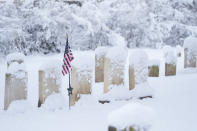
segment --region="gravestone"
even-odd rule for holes
[[[25,70],[25,64],[23,63],[24,61],[24,55],[19,53],[14,53],[7,56],[7,70],[5,78],[5,88],[4,105],[4,110],[7,110],[9,106],[12,101],[20,100],[24,100],[27,99],[27,79],[28,81],[27,73]]]
[[[144,83],[147,82],[148,74],[148,57],[146,53],[147,52],[145,52],[141,50],[137,50],[135,51],[130,55],[129,62],[129,88],[130,90],[134,89],[135,85],[138,84]]]
[[[150,60],[148,66],[149,73],[149,77],[159,77],[159,69],[160,61],[158,60]]]
[[[94,65],[95,57],[86,52],[78,52],[80,53],[76,54],[75,58],[71,64],[72,64],[71,81],[71,86],[73,89],[73,94],[71,96],[71,105],[74,105],[78,99],[79,99],[81,94],[91,94],[92,90],[92,82],[94,81],[93,79]]]
[[[39,71],[39,96],[38,107],[40,107],[44,102],[48,96],[54,93],[59,93],[59,90],[61,86],[61,76],[62,76],[61,72],[60,68],[61,70],[61,65],[59,61],[54,60],[54,61],[49,62],[43,65],[42,66],[40,70]]]
[[[133,67],[131,66],[129,66],[129,90],[131,90],[135,88],[135,72]]]
[[[174,64],[167,64],[166,62],[165,67],[165,76],[171,76],[176,75],[176,65]]]
[[[165,76],[169,76],[176,75],[176,69],[177,57],[176,53],[172,47],[168,47],[170,48],[166,51],[165,60]]]
[[[196,66],[197,58],[195,54],[190,52],[189,52],[188,48],[185,48],[184,51],[184,68],[190,67],[195,68]]]
[[[167,53],[165,57],[165,76],[171,76],[176,75],[176,70],[177,56],[173,49],[174,48],[170,48],[167,52]]]
[[[80,99],[79,89],[78,76],[78,72],[77,74],[76,68],[72,67],[71,78],[71,86],[73,89],[72,94],[70,98],[70,105],[73,106],[74,105],[77,100],[78,102],[79,97]]]
[[[71,85],[72,83],[72,87],[78,89],[78,92],[81,94],[91,94],[91,93],[92,77],[92,75],[91,77],[92,71],[90,70],[82,70],[82,71],[77,69],[76,67],[73,67],[72,72],[71,78],[72,80]]]
[[[184,44],[184,68],[191,67],[195,68],[197,63],[197,38],[195,37],[189,37],[185,39]]]
[[[24,56],[25,58],[24,54],[20,53],[16,53],[18,52],[10,54],[6,57],[7,63],[7,68],[9,68],[10,64],[15,63],[15,62],[19,64],[20,64],[24,63]]]
[[[110,85],[124,85],[124,77],[126,61],[128,53],[126,48],[124,47],[119,46],[115,46],[115,47],[110,48],[107,53],[104,62],[104,93],[107,93],[110,89],[109,90]]]
[[[153,65],[148,67],[149,71],[149,77],[159,77],[159,66]]]
[[[95,82],[104,82],[104,59],[107,52],[107,49],[109,48],[103,47],[98,47],[95,51]]]

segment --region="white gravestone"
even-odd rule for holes
[[[61,65],[62,65],[61,61],[57,60],[52,60],[54,61],[51,61],[42,65],[41,69],[39,71],[39,96],[38,107],[40,107],[44,102],[46,98],[50,95],[54,93],[59,93],[59,92],[61,85],[61,75],[62,77],[61,68],[62,70]]]
[[[109,48],[105,47],[98,47],[95,51],[95,82],[104,82],[104,59],[107,52],[107,49]]]
[[[195,37],[189,37],[185,39],[184,44],[184,66],[185,68],[190,67],[194,67],[194,68],[196,67],[197,59],[197,38]]]
[[[107,53],[105,58],[104,65],[104,93],[106,93],[110,90],[109,88],[114,86],[110,86],[112,85],[124,85],[124,81],[125,69],[126,62],[128,54],[128,51],[126,47],[116,46],[111,48],[110,48]]]
[[[28,78],[27,77],[27,73],[25,70],[25,64],[23,63],[24,61],[24,55],[19,53],[14,53],[7,56],[7,66],[8,66],[6,74],[5,92],[4,101],[4,109],[7,110],[9,106],[12,101],[20,100],[24,100],[27,99],[27,82]]]
[[[148,74],[148,57],[146,53],[147,52],[145,52],[141,50],[137,50],[135,51],[130,55],[129,62],[129,89],[132,90],[135,86],[135,84],[139,84],[147,82]]]

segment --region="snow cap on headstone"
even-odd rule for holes
[[[130,61],[129,59],[130,65],[135,66],[148,66],[148,56],[146,52],[142,50],[138,49],[134,51],[130,56]]]
[[[24,56],[25,58],[24,54],[17,52],[13,53],[10,53],[12,54],[7,55],[6,59],[8,64],[12,63],[14,61],[19,61],[23,62],[24,60]]]
[[[197,37],[195,37],[189,36],[191,37],[186,38],[184,42],[184,48],[186,48],[192,51],[197,52]]]
[[[40,66],[40,69],[44,71],[55,70],[59,72],[61,71],[63,62],[62,61],[58,59],[59,60],[54,59],[49,61],[48,61],[44,63]]]
[[[166,49],[165,56],[164,54],[166,64],[176,64],[177,61],[177,57],[175,52],[173,48],[171,46],[170,49],[169,47],[167,51]]]
[[[94,59],[93,55],[89,54],[91,53],[87,51],[82,51],[84,52],[79,52],[75,54],[74,53],[74,57],[75,59],[71,62],[73,63],[71,63],[73,67],[75,67],[78,71],[82,71],[87,70],[85,71],[89,70],[93,70],[92,69],[94,66]]]
[[[119,130],[122,130],[128,127],[132,126],[136,126],[143,129],[143,128],[148,127],[152,124],[153,116],[153,109],[151,107],[147,106],[137,103],[130,103],[112,112],[108,115],[108,124],[111,126],[115,127]]]
[[[106,56],[106,58],[110,59],[112,63],[117,64],[124,64],[126,60],[128,53],[128,51],[126,47],[120,46],[115,46],[111,48],[110,48],[107,53]]]
[[[107,47],[101,47],[103,46],[99,47],[95,49],[95,53],[98,58],[105,56],[107,51],[108,51],[109,48]]]

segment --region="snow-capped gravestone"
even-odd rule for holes
[[[176,75],[176,66],[177,58],[176,54],[172,48],[169,48],[164,56],[165,56],[165,76],[169,76]]]
[[[62,72],[61,74],[62,65],[61,61],[57,60],[52,60],[54,61],[47,62],[40,67],[39,74],[39,96],[38,107],[40,107],[44,102],[46,98],[50,95],[54,93],[58,93],[61,86],[61,80]]]
[[[126,48],[121,46],[114,46],[116,47],[109,48],[109,49],[105,57],[104,64],[104,93],[106,93],[110,90],[109,88],[114,86],[110,86],[112,85],[124,85],[124,77],[126,61],[128,54],[128,52]]]
[[[27,99],[27,82],[28,78],[27,77],[27,73],[25,70],[25,64],[23,63],[24,61],[24,55],[19,53],[14,53],[7,56],[7,66],[8,64],[6,75],[5,91],[4,102],[4,109],[7,110],[9,106],[12,101],[20,100],[24,100]]]
[[[129,62],[129,88],[130,90],[134,89],[136,83],[137,84],[141,84],[147,82],[148,74],[148,58],[147,53],[141,50],[137,50],[135,51],[130,55]]]
[[[104,82],[104,59],[107,52],[107,49],[109,48],[105,47],[98,47],[95,51],[95,82]]]
[[[16,62],[16,63],[20,64],[24,63],[24,56],[25,58],[24,54],[20,53],[11,53],[13,54],[9,54],[6,59],[7,59],[7,66],[8,68],[11,64]]]
[[[149,60],[148,64],[149,76],[150,77],[159,77],[159,71],[160,61],[158,60]]]
[[[184,66],[185,68],[190,67],[196,67],[197,59],[197,38],[195,37],[189,37],[185,39],[184,44]]]
[[[143,104],[135,103],[130,103],[112,112],[108,115],[108,131],[147,131],[151,128],[152,124],[153,116],[153,109],[147,106],[141,105]]]
[[[75,57],[75,58],[72,63],[71,83],[71,85],[73,89],[73,95],[71,97],[71,105],[74,105],[75,101],[77,101],[79,98],[79,94],[91,94],[92,88],[93,77],[94,63],[94,55],[89,54],[89,52],[79,52]]]

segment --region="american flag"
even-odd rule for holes
[[[70,48],[68,41],[68,36],[67,39],[64,55],[62,69],[62,73],[64,77],[65,75],[70,73],[72,69],[71,66],[71,62],[74,58],[74,57]]]

